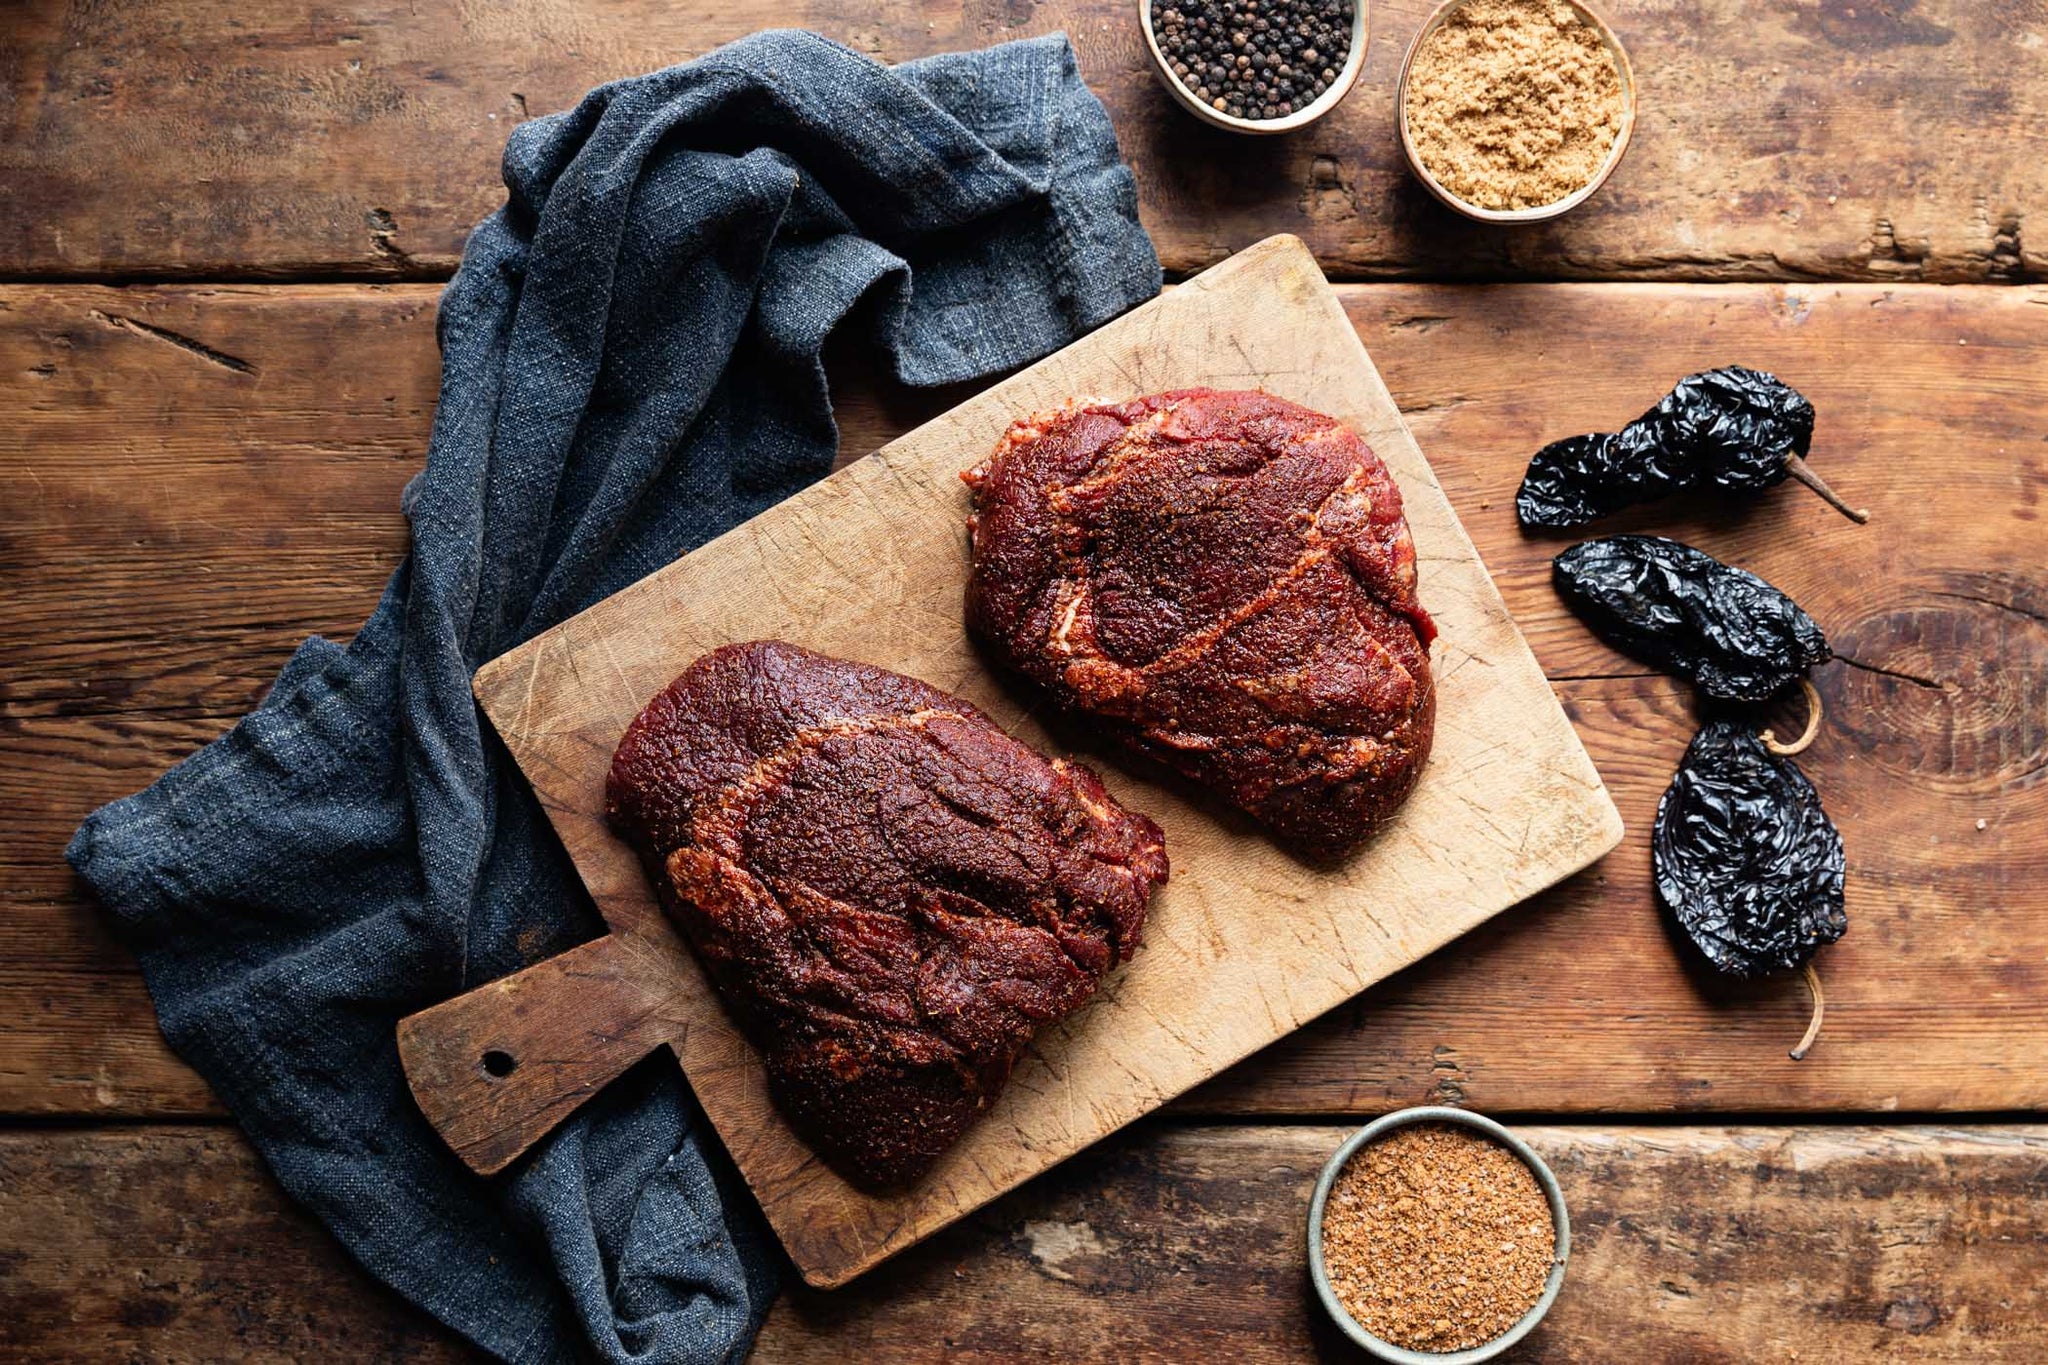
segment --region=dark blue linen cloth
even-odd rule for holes
[[[285,1188],[319,1215],[369,1270],[474,1342],[509,1360],[716,1361],[743,1355],[773,1291],[781,1257],[667,1056],[643,1062],[498,1181],[469,1175],[415,1110],[395,1056],[398,1018],[595,936],[602,926],[525,784],[479,718],[468,688],[475,667],[827,473],[836,436],[818,350],[836,325],[857,325],[913,385],[965,380],[1031,360],[1157,292],[1161,276],[1107,119],[1058,35],[888,68],[812,34],[774,31],[738,42],[685,65],[596,89],[574,111],[521,125],[505,152],[506,207],[476,228],[440,309],[443,385],[425,471],[405,490],[413,553],[352,645],[308,640],[256,712],[147,790],[90,816],[67,853],[137,951],[166,1036],[235,1113]]]

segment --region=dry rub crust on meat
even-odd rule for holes
[[[1427,649],[1436,629],[1417,599],[1415,556],[1398,489],[1380,458],[1337,420],[1264,393],[1191,388],[1115,404],[1075,405],[1015,422],[988,459],[963,475],[973,494],[967,624],[1003,661],[1050,689],[1064,704],[1107,723],[1121,741],[1220,793],[1299,848],[1325,854],[1343,851],[1383,821],[1409,793],[1431,748],[1435,697]]]
[[[1106,973],[1137,950],[1151,889],[1168,875],[1161,831],[1147,818],[1121,809],[1088,768],[1040,757],[970,705],[913,678],[774,641],[726,646],[698,660],[644,709],[619,742],[607,786],[607,816],[645,862],[666,912],[689,940],[731,1013],[764,1058],[775,1098],[795,1127],[838,1170],[865,1185],[898,1185],[918,1177],[991,1103],[1037,1029],[1080,1008]]]

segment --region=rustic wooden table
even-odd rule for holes
[[[1522,1359],[2048,1359],[2048,378],[2048,259],[2026,219],[2048,210],[2048,55],[2039,0],[1614,0],[1643,88],[1637,144],[1605,192],[1560,224],[1508,233],[1469,226],[1434,206],[1398,168],[1389,85],[1427,0],[1377,0],[1365,79],[1337,117],[1282,141],[1235,141],[1179,115],[1153,83],[1123,0],[513,2],[502,6],[14,0],[0,29],[0,567],[0,1356],[41,1359],[467,1358],[464,1345],[367,1279],[270,1181],[202,1084],[164,1048],[135,970],[59,858],[70,829],[96,804],[138,788],[250,707],[302,635],[348,635],[405,549],[398,490],[419,465],[435,397],[434,303],[470,225],[500,199],[494,167],[507,130],[606,79],[677,61],[758,26],[808,24],[887,60],[1066,28],[1134,163],[1145,219],[1175,277],[1275,231],[1298,232],[1320,257],[1616,795],[1631,835],[1601,864],[839,1294],[789,1293],[763,1333],[757,1359],[1345,1357],[1309,1304],[1301,1212],[1321,1158],[1364,1114],[1446,1100],[1510,1118],[1553,1160],[1576,1216],[1572,1277]],[[1692,968],[1649,901],[1645,831],[1693,720],[1686,690],[1602,648],[1562,611],[1509,506],[1523,460],[1545,438],[1625,421],[1684,372],[1733,360],[1779,370],[1820,407],[1815,463],[1874,520],[1860,530],[1793,490],[1744,515],[1658,525],[1771,576],[1814,611],[1847,659],[1819,672],[1831,722],[1805,760],[1849,844],[1851,933],[1825,956],[1827,1032],[1803,1065],[1784,1057],[1806,1016],[1796,979],[1735,989]],[[904,394],[847,367],[840,390],[846,451],[861,453],[960,396]]]

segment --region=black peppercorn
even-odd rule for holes
[[[1239,118],[1266,119],[1288,117],[1328,92],[1348,59],[1355,0],[1174,0],[1173,6],[1153,10],[1154,39],[1173,78],[1207,106]]]

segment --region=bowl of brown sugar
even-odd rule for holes
[[[1411,171],[1436,198],[1468,217],[1488,222],[1525,223],[1555,218],[1584,202],[1609,178],[1626,152],[1635,124],[1636,90],[1631,66],[1612,25],[1581,0],[1447,0],[1428,16],[1409,48],[1398,83],[1400,141]]]
[[[1340,1146],[1325,1167],[1312,1196],[1308,1227],[1311,1276],[1319,1298],[1340,1330],[1378,1359],[1405,1365],[1466,1365],[1492,1359],[1525,1337],[1546,1314],[1561,1288],[1569,1251],[1569,1223],[1558,1181],[1536,1153],[1498,1123],[1461,1109],[1429,1107],[1400,1111],[1372,1122]]]

